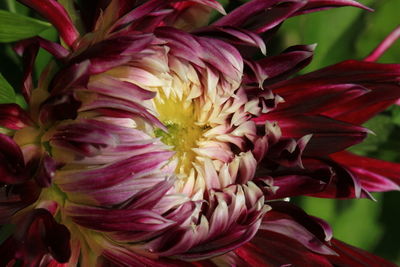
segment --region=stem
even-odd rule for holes
[[[16,13],[16,7],[15,2],[16,4],[15,0],[6,0],[6,5],[8,10],[13,13]]]
[[[374,49],[364,60],[364,61],[369,62],[373,62],[378,60],[383,54],[387,49],[389,49],[392,44],[399,38],[400,38],[400,25],[399,25]]]

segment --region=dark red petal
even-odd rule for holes
[[[42,187],[47,187],[51,185],[52,184],[52,180],[55,174],[57,164],[55,160],[46,152],[45,152],[40,161],[38,169],[35,174],[34,178],[38,185]]]
[[[266,84],[270,84],[283,79],[290,75],[295,73],[306,66],[311,62],[313,55],[315,45],[297,45],[288,48],[280,54],[276,56],[272,56],[262,59],[257,62],[264,71],[267,76]]]
[[[18,130],[32,124],[33,123],[29,116],[27,112],[20,107],[19,105],[15,104],[0,104],[0,126],[11,129],[16,130]]]
[[[272,193],[267,194],[267,199],[282,199],[286,197],[292,197],[300,195],[306,195],[323,191],[326,187],[328,182],[331,180],[333,173],[329,168],[321,169],[314,170],[306,170],[302,169],[294,171],[292,174],[273,174],[273,186],[279,187]],[[266,178],[255,178],[255,180],[259,180],[261,181]]]
[[[280,88],[273,91],[284,98],[285,102],[280,104],[274,112],[283,115],[297,115],[302,113],[315,114],[336,108],[341,103],[345,103],[370,92],[371,91],[361,85],[353,84],[338,84],[316,85],[312,86],[302,85],[299,84],[296,89],[296,93],[289,91],[285,91],[285,88]]]
[[[323,242],[331,240],[332,235],[332,230],[328,224],[324,221],[318,218],[311,216],[306,213],[300,208],[288,202],[282,201],[275,201],[267,203],[271,206],[272,210],[266,213],[263,219],[263,223],[260,229],[272,230],[267,226],[271,223],[275,221],[279,221],[282,219],[288,219],[286,227],[289,227],[291,222],[296,223],[302,226],[310,233],[315,237],[304,244],[303,245],[316,252],[321,253],[332,254],[333,252],[326,248],[319,242]],[[292,238],[300,240],[299,238],[295,238],[296,236],[300,236],[307,233],[296,232],[292,232],[288,231],[287,235],[292,237]],[[286,232],[283,225],[283,232]]]
[[[346,167],[331,160],[323,158],[315,159],[307,158],[303,159],[304,165],[306,169],[312,169],[331,168],[333,172],[333,175],[329,181],[325,181],[327,182],[325,189],[319,193],[315,193],[309,194],[312,196],[328,198],[357,198],[364,197],[372,199],[374,198],[362,187],[360,182],[358,178],[351,173]]]
[[[89,74],[90,76],[89,70],[92,64],[91,60],[84,60],[84,61],[68,66],[60,70],[56,76],[53,79],[50,85],[50,89],[49,89],[54,97],[65,98],[62,96],[57,96],[57,94],[62,92],[65,93],[66,89],[75,86],[75,87],[80,86],[86,86],[89,79]],[[51,102],[50,98],[48,101]]]
[[[108,58],[114,56],[132,56],[131,54],[138,52],[140,52],[149,46],[152,41],[154,41],[154,36],[151,34],[139,34],[136,32],[123,32],[123,34],[121,33],[92,45],[86,49],[82,52],[71,58],[70,63],[78,63],[88,59],[92,60],[96,58]]]
[[[241,51],[242,56],[245,55],[249,47],[254,47],[259,48],[264,55],[266,52],[266,47],[264,42],[260,36],[250,31],[243,29],[228,27],[215,27],[211,26],[209,27],[203,27],[193,33],[199,36],[206,36],[221,39],[228,42],[233,45]]]
[[[56,58],[58,59],[62,59],[68,56],[70,52],[62,46],[59,44],[42,38],[38,36],[36,36],[31,38],[23,40],[17,43],[14,47],[14,49],[20,56],[23,55],[25,49],[31,45],[37,46],[42,48],[49,52],[51,54]]]
[[[31,92],[32,91],[34,87],[33,82],[33,69],[36,57],[38,53],[39,49],[39,47],[35,44],[30,44],[30,45],[24,48],[22,53],[23,67],[24,68],[23,73],[23,77],[22,81],[21,92],[24,97],[25,101],[28,103],[30,102]]]
[[[345,93],[344,98],[336,98],[335,106],[330,105],[326,106],[322,114],[340,120],[356,124],[363,123],[372,116],[381,111],[400,97],[400,87],[398,84],[400,80],[400,64],[383,64],[368,62],[362,62],[349,60],[324,68],[320,70],[272,85],[269,86],[274,92],[280,95],[297,95],[302,88],[310,88],[315,91],[311,94],[318,93],[319,90],[331,90]],[[371,92],[362,93],[362,89],[357,96],[357,87],[367,89]],[[353,85],[349,87],[346,90],[346,85]],[[350,94],[346,96],[348,89]]]
[[[366,137],[369,130],[362,127],[346,123],[323,116],[309,116],[305,115],[301,116],[287,117],[272,113],[265,116],[271,121],[277,121],[282,131],[282,137],[291,138],[298,138],[308,134],[313,134],[302,155],[313,156],[319,156],[326,155],[343,150],[355,144],[359,143]]]
[[[25,175],[24,171],[25,167],[24,157],[19,147],[12,138],[1,133],[0,134],[0,183],[11,184],[18,184],[24,181],[30,177]]]
[[[118,21],[114,23],[112,30],[113,28],[113,30],[139,19],[140,19],[146,16],[150,13],[154,11],[162,8],[166,6],[166,1],[162,0],[150,0],[139,6],[134,9],[126,14],[125,16],[121,17]]]
[[[302,166],[301,156],[305,148],[311,137],[311,135],[306,135],[297,140],[291,139],[281,139],[276,143],[270,146],[264,160],[269,160],[273,162],[278,163],[284,166],[289,167]]]
[[[4,266],[9,266],[6,264],[15,259],[22,260],[22,265],[31,267],[38,266],[42,259],[46,254],[50,254],[53,258],[59,262],[68,262],[71,253],[69,241],[70,237],[70,233],[66,227],[56,222],[51,214],[46,209],[35,209],[23,215],[16,224],[15,233],[4,242],[0,247],[1,255],[8,255],[5,258],[1,257],[0,262]]]
[[[265,267],[290,266],[315,267],[313,266],[328,267],[336,266],[345,267],[396,267],[397,265],[363,250],[354,247],[335,239],[331,240],[330,248],[334,250],[339,255],[322,255],[314,253],[308,250],[294,239],[289,238],[283,235],[265,230],[260,230],[252,241],[233,251],[236,257],[229,255],[220,257],[222,262],[235,264],[235,262],[241,266],[256,266]]]
[[[349,6],[351,6],[361,8],[369,11],[373,11],[373,10],[353,0],[308,0],[306,5],[298,11],[295,15],[305,14],[308,13],[336,7]]]
[[[261,33],[271,29],[277,26],[287,18],[294,14],[298,10],[306,4],[306,2],[301,0],[286,0],[282,1],[270,0],[254,0],[242,5],[231,12],[227,15],[216,21],[213,25],[216,26],[226,26],[239,27],[259,33]]]
[[[371,118],[391,105],[395,103],[400,96],[400,86],[396,83],[389,84],[382,82],[384,83],[373,85],[366,85],[373,89],[372,91],[357,98],[351,100],[345,103],[339,104],[335,107],[322,113],[328,116],[333,117],[340,120],[352,123],[359,124],[363,123]],[[351,109],[348,107],[352,107]]]
[[[266,230],[259,230],[255,237],[249,242],[234,251],[234,252],[240,259],[248,264],[247,266],[273,267],[280,266],[291,266],[314,267],[332,267],[333,265],[322,255],[311,252],[298,241],[282,234]]]
[[[34,9],[41,15],[47,19],[56,27],[60,34],[62,38],[68,46],[72,46],[74,42],[79,36],[79,34],[67,12],[61,4],[54,0],[17,0],[20,2]]]
[[[330,262],[336,266],[345,267],[384,267],[382,266],[389,267],[397,267],[397,265],[377,256],[374,255],[368,252],[352,246],[344,243],[336,239],[332,239],[330,247],[339,255],[337,256],[328,256],[326,257]]]
[[[81,104],[74,96],[71,92],[66,92],[63,94],[58,94],[50,97],[46,99],[46,101],[40,106],[39,121],[44,125],[57,121],[65,120],[70,119],[75,119],[77,115],[77,111]]]
[[[116,22],[113,26],[113,30],[125,25],[139,20],[144,18],[164,9],[171,8],[168,4],[177,3],[182,3],[183,5],[188,4],[188,5],[193,4],[189,2],[197,3],[204,6],[212,8],[218,11],[223,14],[226,14],[222,6],[218,1],[212,0],[175,0],[171,1],[157,0],[151,0],[145,2],[128,13]]]
[[[40,194],[41,190],[40,188],[34,180],[29,180],[22,184],[13,185],[9,185],[0,187],[0,226],[10,222],[10,220],[14,213],[34,203],[38,198]]]
[[[393,190],[400,190],[400,164],[370,158],[353,154],[352,153],[343,151],[331,155],[331,158],[337,162],[347,167],[360,181],[362,187],[369,191],[376,192],[388,191]]]

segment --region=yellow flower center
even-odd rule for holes
[[[193,167],[192,164],[195,160],[196,154],[192,149],[198,147],[197,143],[201,138],[204,132],[208,127],[205,125],[199,125],[196,121],[196,109],[192,102],[193,101],[188,101],[183,98],[183,100],[169,99],[164,96],[166,95],[160,95],[154,100],[155,106],[159,114],[159,118],[167,128],[168,132],[158,129],[155,130],[155,135],[160,138],[166,144],[172,147],[172,148],[176,153],[174,157],[178,162],[176,170],[177,173],[181,173],[188,174],[191,168]]]

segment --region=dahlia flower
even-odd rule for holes
[[[364,61],[345,61],[305,75],[289,78],[312,60],[314,45],[291,46],[279,55],[267,56],[266,44],[286,18],[333,7],[348,6],[369,9],[354,0],[252,0],[226,15],[222,6],[214,0],[136,0],[83,1],[68,11],[56,0],[19,0],[50,21],[58,30],[62,43],[56,43],[37,37],[21,41],[14,47],[25,63],[22,93],[29,107],[25,110],[13,103],[0,105],[0,124],[3,128],[0,138],[0,225],[14,224],[14,231],[0,246],[1,266],[91,266],[396,266],[387,261],[334,239],[327,222],[307,214],[289,201],[290,197],[302,195],[329,198],[371,198],[370,192],[399,190],[400,165],[355,155],[344,150],[363,140],[369,132],[361,124],[399,99],[400,65],[373,63],[396,37],[397,30]],[[54,59],[41,74],[37,85],[32,80],[33,63],[40,47],[53,54]],[[225,15],[207,26],[212,9]]]

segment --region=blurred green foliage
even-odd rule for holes
[[[281,50],[289,45],[318,43],[313,62],[302,72],[308,72],[347,59],[361,59],[368,55],[372,50],[399,22],[400,0],[358,0],[362,3],[375,9],[374,14],[360,9],[346,7],[293,18],[284,23],[278,35],[267,47],[270,53]],[[327,220],[332,226],[336,237],[351,244],[368,250],[400,264],[400,229],[399,224],[400,216],[397,202],[400,196],[400,192],[373,194],[378,203],[366,199],[358,200],[335,200],[300,197],[292,200],[299,204],[309,213]],[[0,74],[0,103],[16,101],[23,105],[23,100],[19,94],[15,95],[11,88],[19,89],[22,75],[21,60],[13,51],[10,42],[38,34],[43,37],[54,41],[58,39],[56,31],[25,7],[12,0],[0,1],[0,12]],[[376,135],[370,135],[365,142],[352,148],[353,152],[381,159],[400,162],[400,134],[400,106],[395,106],[368,122],[364,125],[374,131]],[[380,61],[385,63],[400,62],[400,45],[398,41],[392,48],[387,51]],[[35,65],[35,78],[51,58],[47,52],[41,50]],[[220,0],[227,10],[231,10],[244,1],[238,1]],[[0,231],[0,241],[4,240],[11,229],[3,227]]]

